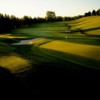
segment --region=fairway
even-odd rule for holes
[[[68,53],[81,56],[90,58],[96,60],[100,61],[100,47],[98,46],[85,45],[81,44],[72,43],[60,41],[52,41],[52,42],[44,44],[45,45],[40,46],[40,47],[53,50],[62,52],[67,53]],[[95,51],[95,55],[94,53]]]

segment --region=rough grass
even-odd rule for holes
[[[80,29],[85,31],[87,34],[92,35],[100,35],[100,16],[93,16],[89,17],[85,17],[84,19],[84,17],[80,19],[70,22],[69,25],[73,26],[71,28],[72,30],[76,30]]]
[[[30,67],[30,61],[22,57],[16,53],[15,52],[15,48],[8,44],[4,43],[1,42],[0,45],[0,66],[1,66],[10,70],[15,73],[16,72],[23,70],[24,70]]]
[[[8,39],[7,38],[11,39],[18,38],[22,38],[20,39],[25,38],[27,37],[23,36],[25,37],[21,36],[19,36],[15,35],[17,36],[10,34],[0,34],[0,39],[4,38]]]
[[[23,70],[29,69],[30,63],[29,61],[15,54],[11,55],[5,56],[0,56],[0,66],[1,66],[10,70],[15,73],[16,72]]]
[[[22,57],[15,52],[15,48],[12,46],[11,45],[12,43],[17,42],[21,39],[25,39],[27,37],[23,36],[19,36],[10,34],[0,34],[0,66],[1,66],[10,70],[15,73],[16,72],[27,69],[28,67],[29,69],[30,64],[29,60],[26,59]]]

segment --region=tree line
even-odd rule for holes
[[[100,9],[96,10],[98,11],[95,10],[86,12],[84,15],[85,17],[88,16],[100,16]]]
[[[74,20],[75,19],[80,17],[81,16],[75,17],[68,17],[56,16],[55,12],[51,11],[47,11],[45,18],[38,17],[36,18],[37,17],[32,18],[31,16],[24,16],[23,18],[19,18],[13,15],[1,14],[0,12],[0,33],[5,33],[9,32],[13,29],[18,28],[26,27],[30,26],[34,24],[48,22],[64,21]]]
[[[35,23],[40,23],[45,21],[44,18],[38,18],[40,17],[36,18],[33,18],[29,16],[25,16],[22,18],[15,17],[14,15],[8,16],[10,15],[4,14],[6,15],[0,14],[0,33],[4,33],[9,32],[13,29],[17,28],[26,27],[30,25],[37,24]]]
[[[39,23],[45,22],[47,21],[43,18],[37,17],[36,19],[35,17],[33,18],[30,16],[24,16],[23,18],[19,18],[13,15],[9,15],[5,14],[5,15],[0,13],[0,33],[4,33],[12,31],[11,30],[16,28],[27,27],[34,24]]]
[[[72,17],[68,17],[66,16],[64,17],[60,16],[56,16],[55,12],[53,11],[47,11],[46,14],[45,18],[38,17],[36,18],[37,17],[32,18],[31,16],[24,16],[23,18],[19,18],[13,15],[9,15],[5,14],[5,15],[0,13],[0,33],[5,33],[9,32],[13,29],[18,28],[31,26],[31,25],[39,23],[50,22],[64,21],[68,21],[77,19],[88,16],[92,16],[96,15],[94,16],[98,15],[99,17],[100,13],[100,9],[96,10],[98,11],[93,10],[91,13],[90,11],[84,14],[85,15],[80,15]]]

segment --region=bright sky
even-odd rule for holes
[[[55,11],[56,15],[59,16],[73,16],[81,14],[83,14],[88,11],[92,11],[94,9],[96,10],[100,8],[100,0],[0,0],[0,13],[6,14],[5,13],[10,15],[14,15],[18,17],[24,17],[22,16],[26,15],[34,17],[44,17],[47,10],[48,11]]]

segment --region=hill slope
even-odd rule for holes
[[[84,30],[87,34],[94,35],[100,35],[100,16],[91,16],[89,17],[84,17],[80,19],[73,21],[69,23],[70,25],[71,27],[72,25],[71,29],[74,30],[80,30],[78,29]]]
[[[15,72],[17,69],[17,71],[29,68],[29,70],[31,66],[33,66],[45,64],[47,63],[48,66],[58,66],[59,64],[59,67],[65,66],[67,68],[71,68],[69,67],[73,66],[73,68],[78,69],[75,67],[82,65],[91,67],[96,69],[100,69],[100,52],[99,54],[100,48],[100,36],[99,38],[100,33],[99,30],[100,32],[99,25],[100,27],[99,21],[100,23],[100,17],[98,16],[93,16],[91,17],[87,17],[72,21],[68,22],[61,22],[47,23],[37,24],[34,28],[34,25],[30,27],[27,28],[27,27],[19,29],[13,30],[12,35],[0,35],[0,43],[1,41],[0,48],[0,66],[3,66],[12,70]],[[33,38],[38,38],[40,39],[32,42],[31,43],[33,44],[21,45],[11,45],[12,42],[16,42],[20,40],[31,39],[35,39]],[[80,30],[82,30],[86,33],[84,34],[80,34]],[[70,29],[72,31],[71,33],[69,32],[63,32],[68,30]],[[68,24],[69,25],[72,26],[69,28]],[[77,64],[76,65],[76,66],[73,65]],[[7,43],[10,42],[9,44]],[[67,39],[66,37],[67,35]]]

